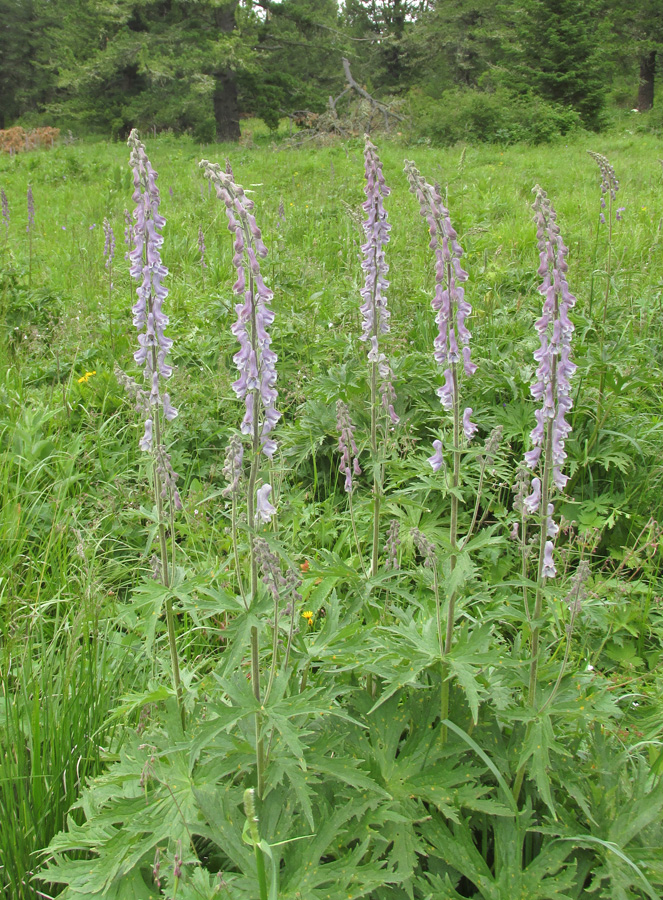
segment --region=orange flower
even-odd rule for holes
[[[310,567],[310,564],[308,560],[305,560],[300,566],[301,572],[304,573],[308,572]]]

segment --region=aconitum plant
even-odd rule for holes
[[[380,507],[383,489],[384,469],[384,455],[389,422],[394,426],[399,420],[394,409],[396,396],[393,384],[393,374],[386,356],[380,349],[380,339],[389,332],[390,313],[387,306],[386,291],[389,285],[386,276],[389,268],[385,256],[385,247],[389,240],[390,227],[383,201],[389,194],[376,148],[366,135],[364,154],[366,183],[365,188],[366,200],[362,206],[367,215],[363,225],[366,241],[361,247],[363,259],[361,264],[365,274],[364,286],[360,293],[364,302],[360,308],[363,321],[361,339],[369,344],[371,425],[370,444],[373,457],[374,482],[373,487],[373,531],[371,575],[377,574],[379,542]]]
[[[139,444],[141,450],[152,453],[153,480],[160,544],[160,574],[164,587],[170,588],[174,565],[168,554],[165,517],[166,502],[170,516],[170,530],[173,553],[176,545],[174,538],[174,511],[182,506],[176,484],[177,478],[164,442],[165,422],[173,420],[179,414],[172,404],[168,393],[162,390],[162,383],[172,375],[173,368],[165,361],[174,341],[163,333],[170,320],[162,308],[168,292],[163,283],[168,271],[161,261],[160,250],[164,240],[161,231],[166,221],[159,211],[160,195],[156,182],[158,177],[134,128],[128,139],[134,187],[132,198],[135,204],[133,215],[135,224],[131,230],[133,247],[129,255],[131,264],[130,275],[138,282],[136,302],[132,308],[134,325],[138,330],[139,349],[134,353],[134,359],[144,370],[145,387],[141,387],[133,380],[121,374],[121,380],[136,400],[137,407],[144,415],[144,432]],[[174,685],[184,725],[184,708],[176,645],[172,600],[168,593],[165,604]],[[111,233],[107,231],[109,254],[112,246]]]
[[[461,427],[467,443],[473,438],[478,426],[471,421],[472,408],[467,407],[461,415],[460,391],[461,373],[470,378],[478,368],[471,358],[470,335],[466,322],[473,309],[465,297],[464,284],[469,276],[460,263],[463,251],[451,222],[449,211],[444,205],[439,188],[426,181],[412,161],[405,161],[405,172],[410,184],[410,191],[418,198],[421,216],[427,221],[430,237],[430,245],[435,257],[435,292],[431,305],[435,313],[438,332],[434,342],[434,357],[444,374],[444,384],[438,388],[437,393],[444,409],[453,411],[453,463],[451,505],[450,542],[451,549],[450,566],[452,573],[457,562],[458,544],[457,540],[461,457]],[[451,648],[455,608],[456,592],[452,591],[449,600],[443,655],[448,654]],[[436,440],[433,445],[435,452],[428,460],[435,473],[444,466],[442,441]],[[447,692],[443,697],[443,719],[448,708],[448,681]]]
[[[200,166],[210,185],[214,185],[217,197],[225,203],[229,229],[234,237],[233,263],[237,276],[233,289],[239,300],[235,307],[237,318],[231,329],[241,346],[233,359],[240,375],[232,386],[238,398],[244,402],[245,411],[240,430],[250,441],[250,467],[247,485],[247,518],[249,525],[250,577],[250,601],[255,604],[258,599],[258,558],[256,539],[260,527],[266,525],[277,512],[271,500],[272,486],[268,483],[257,486],[262,458],[271,461],[277,448],[272,432],[280,417],[276,408],[277,392],[276,354],[272,349],[268,328],[273,323],[274,314],[269,305],[274,293],[263,282],[259,261],[268,255],[253,212],[255,204],[235,181],[229,161],[225,171],[217,164],[202,159]],[[262,732],[262,715],[259,710],[255,716],[257,779],[257,794],[262,799],[264,788],[265,748]],[[260,659],[258,628],[251,627],[251,677],[254,696],[261,704]],[[236,439],[232,440],[226,463],[232,485],[239,485],[243,457]],[[233,510],[233,540],[239,590],[246,603],[237,545],[236,516]],[[233,506],[236,501],[236,491],[233,497]]]
[[[535,411],[536,425],[530,435],[533,447],[525,455],[525,462],[533,474],[530,493],[523,502],[528,514],[540,513],[540,535],[534,622],[541,618],[544,581],[557,575],[553,556],[554,540],[559,529],[554,520],[554,506],[551,500],[554,490],[562,491],[568,479],[562,470],[566,459],[565,442],[571,429],[566,417],[572,407],[570,380],[577,368],[570,358],[574,327],[569,318],[569,312],[577,301],[569,289],[566,277],[568,251],[562,239],[553,206],[546,194],[538,185],[533,189],[535,218],[540,259],[539,274],[543,279],[538,289],[544,298],[542,315],[535,324],[540,343],[533,356],[537,363],[536,380],[531,389],[532,396],[542,405]],[[529,692],[531,704],[535,701],[539,642],[539,626],[535,625],[532,632],[532,655]]]

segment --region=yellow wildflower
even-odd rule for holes
[[[79,384],[83,383],[87,383],[90,377],[96,375],[96,370],[92,370],[94,371],[87,371],[84,376],[83,376],[77,380]]]
[[[306,619],[308,625],[312,627],[314,619],[314,614],[312,611],[308,610],[303,612],[302,613],[302,617]]]

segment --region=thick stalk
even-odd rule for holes
[[[377,427],[377,385],[378,365],[375,360],[371,365],[371,447],[374,473],[373,494],[373,526],[371,576],[376,576],[378,567],[379,533],[379,525],[381,490],[380,468],[378,460]]]
[[[529,706],[535,707],[539,651],[540,625],[539,621],[542,614],[544,584],[543,573],[545,546],[547,539],[548,509],[550,490],[550,481],[553,463],[552,458],[553,426],[553,419],[548,419],[546,423],[545,457],[541,491],[541,515],[539,553],[533,622],[528,697]],[[556,371],[556,357],[554,357],[552,367],[553,392],[555,391]]]
[[[450,571],[453,575],[457,561],[457,552],[458,508],[459,504],[458,493],[460,482],[460,400],[458,390],[458,383],[457,364],[452,362],[453,398],[453,464],[451,508],[450,539],[451,554],[450,559]],[[445,654],[449,653],[451,648],[455,609],[456,592],[454,588],[450,594],[447,620],[445,646]]]
[[[550,489],[550,480],[552,469],[552,442],[553,420],[549,418],[546,423],[544,468],[542,480],[541,495],[541,517],[539,553],[535,602],[532,620],[531,656],[529,677],[528,700],[529,705],[535,710],[536,704],[537,682],[539,655],[540,626],[539,621],[542,614],[544,581],[543,573],[545,546],[547,538],[548,508]],[[513,791],[514,799],[518,800],[526,769],[526,763],[523,763],[518,770],[514,784]],[[554,356],[552,366],[553,396],[556,392],[556,369],[557,357]],[[531,721],[526,728],[525,743],[531,731]]]
[[[255,807],[255,802],[252,789],[248,789],[244,795],[244,807],[252,843],[254,850],[259,888],[260,900],[267,900],[268,894],[266,872],[264,858],[262,849],[260,845],[261,841]]]
[[[185,713],[180,676],[172,601],[170,593],[171,581],[165,524],[163,520],[163,503],[161,494],[162,490],[161,478],[156,464],[154,464],[154,488],[157,513],[161,560],[162,580],[164,587],[168,590],[165,603],[167,628],[174,685],[183,728],[185,727]],[[157,448],[161,447],[160,410],[155,409],[154,414],[155,444]],[[153,363],[156,371],[156,348],[152,348]],[[174,541],[174,534],[170,537]]]

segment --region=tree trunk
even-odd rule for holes
[[[648,53],[640,57],[640,72],[637,109],[641,112],[651,109],[653,105],[654,95],[655,68],[656,60],[656,51],[653,50]]]
[[[218,70],[214,75],[216,84],[213,98],[214,114],[216,125],[216,139],[220,142],[237,142],[240,137],[239,111],[236,74],[229,66]],[[231,33],[236,27],[235,16],[238,0],[231,0],[223,6],[216,8],[216,27],[224,33]]]

